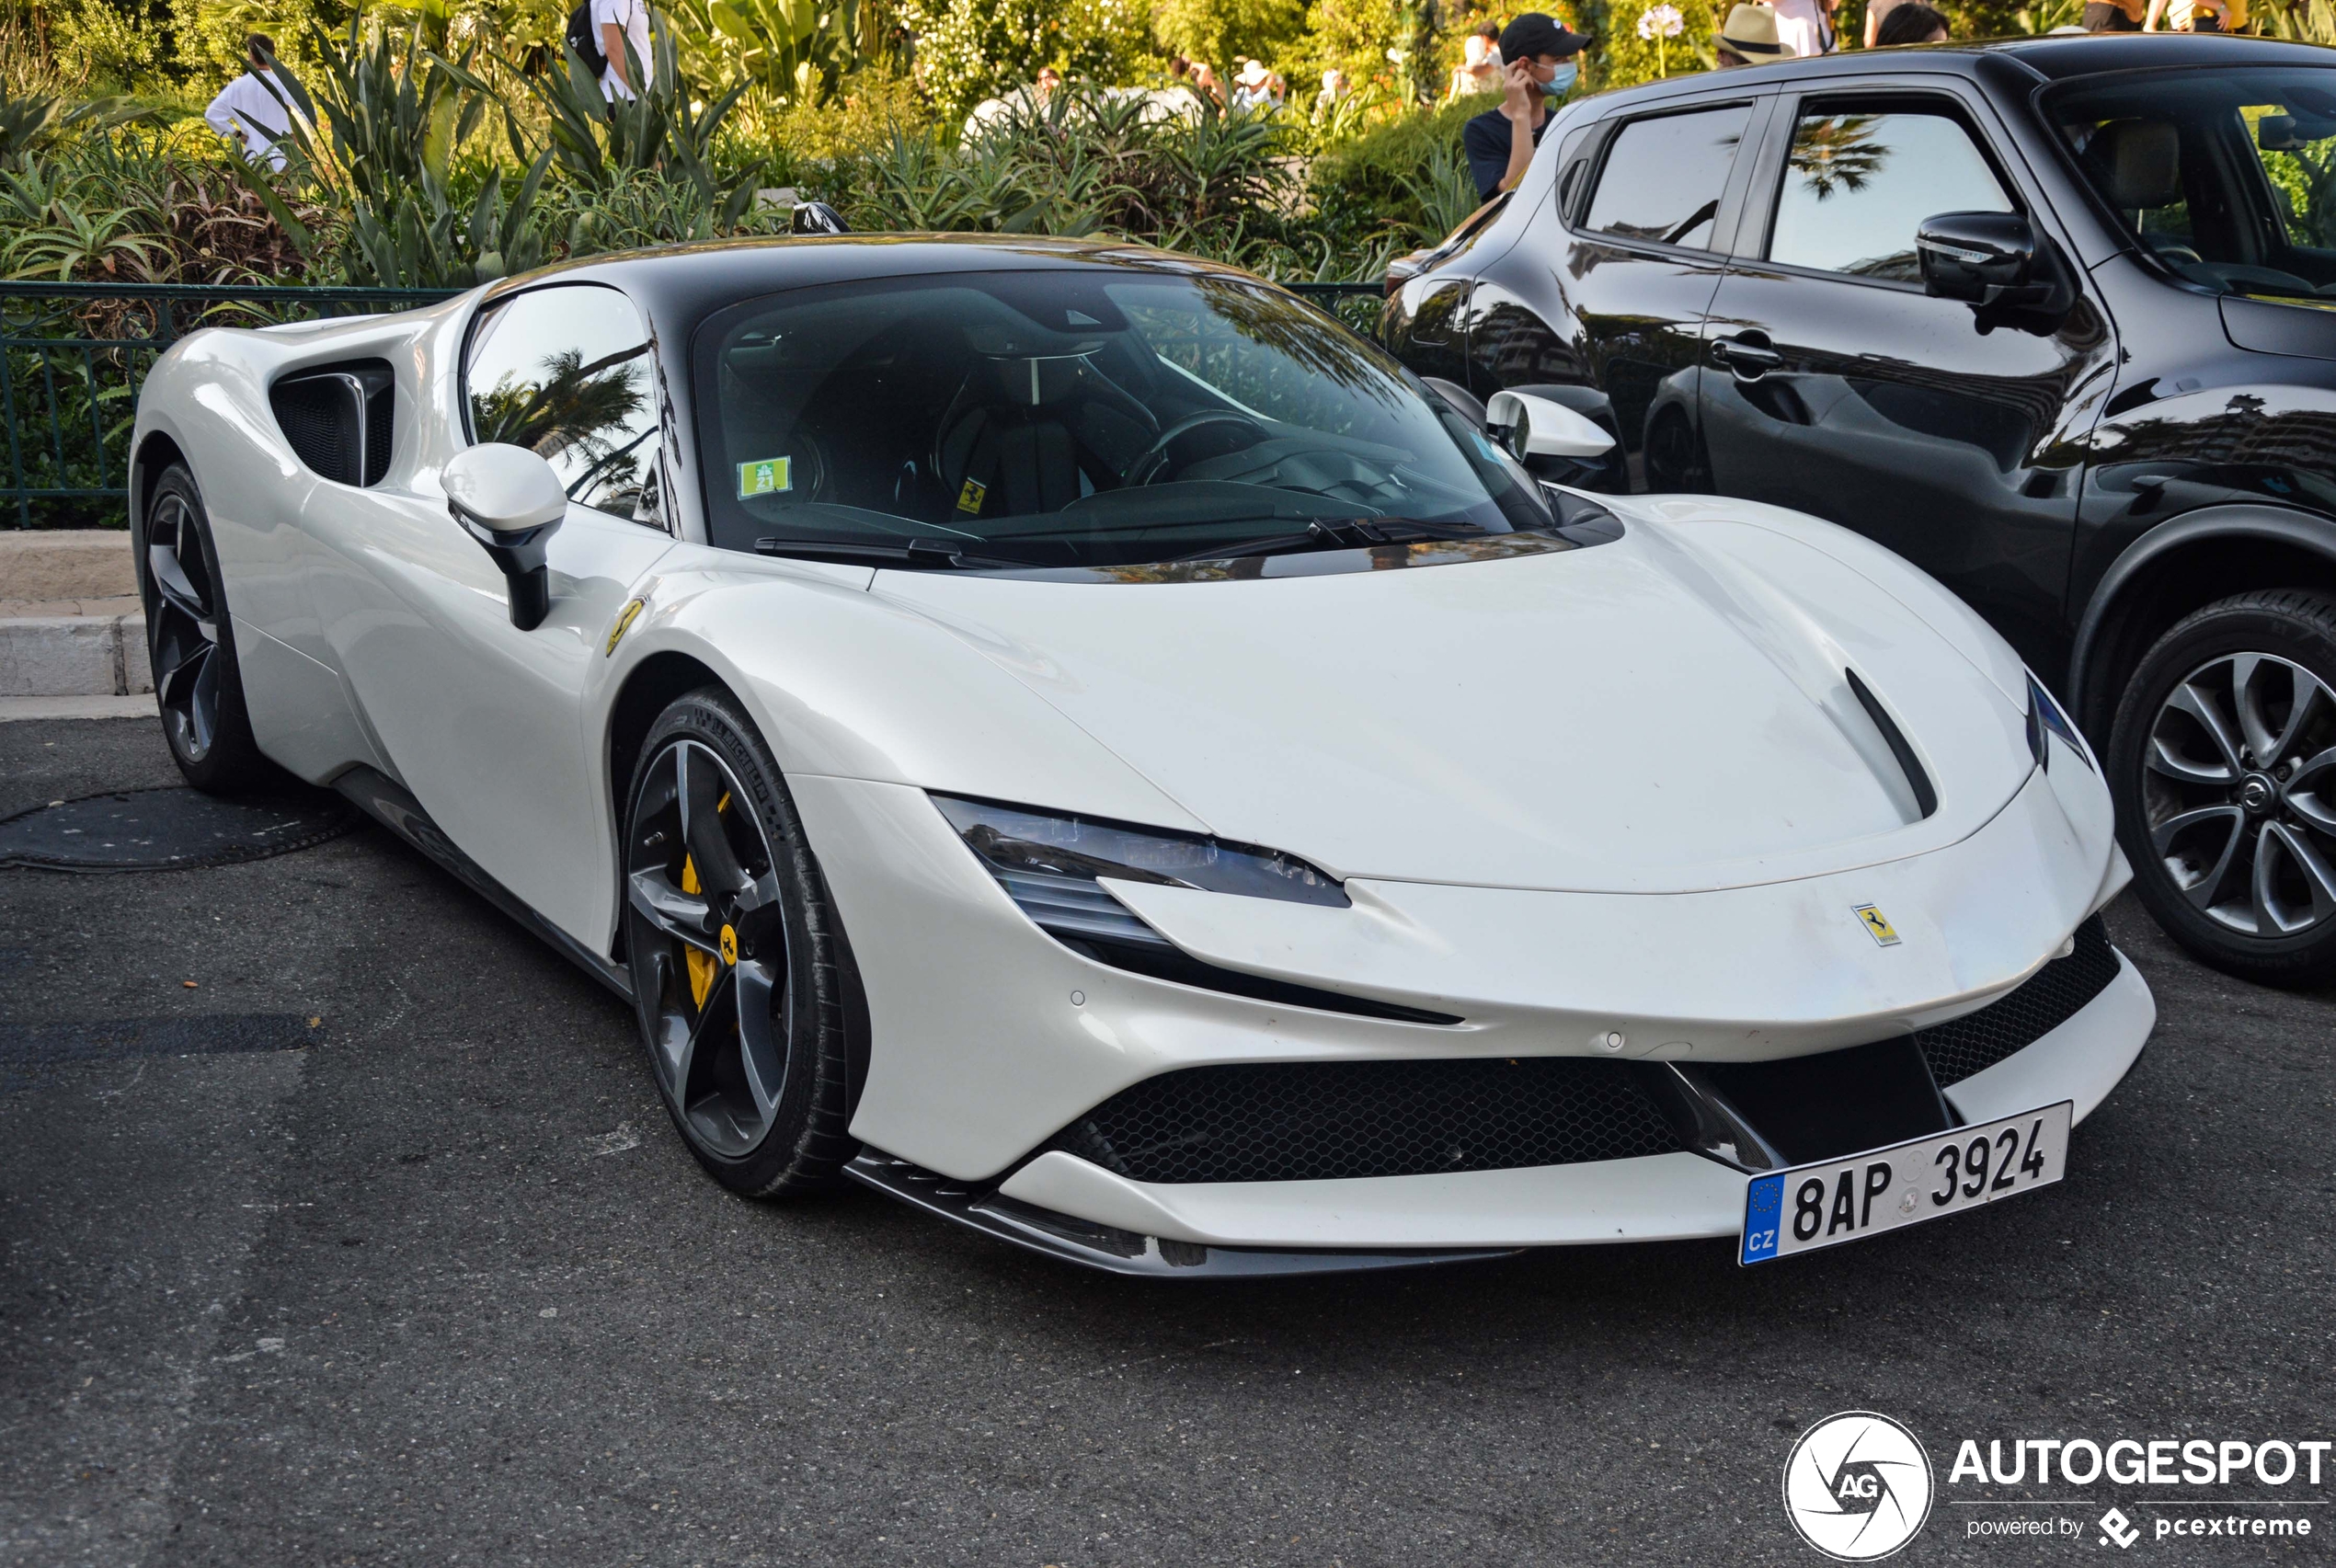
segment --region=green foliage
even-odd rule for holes
[[[1727,7],[1702,0],[1587,0],[1583,8],[1584,23],[1596,30],[1600,45],[1582,56],[1586,84],[1599,90],[1634,85],[1663,77],[1694,74],[1706,68],[1719,25]],[[1678,36],[1665,40],[1643,39],[1637,34],[1641,17],[1655,5],[1669,3],[1681,14],[1682,29]]]
[[[1450,225],[1439,226],[1420,200],[1419,177],[1439,158],[1457,158],[1464,122],[1493,105],[1490,97],[1470,97],[1430,112],[1408,114],[1377,124],[1353,139],[1326,148],[1312,163],[1309,190],[1317,207],[1329,213],[1368,213],[1387,222],[1432,230],[1438,238]]]
[[[959,120],[977,104],[1033,82],[1039,68],[1052,62],[1061,48],[1065,7],[1061,0],[905,0],[903,20],[917,39],[916,69],[920,84],[946,116]]]
[[[1157,0],[1152,12],[1152,29],[1162,47],[1210,63],[1230,80],[1231,62],[1240,57],[1258,58],[1271,63],[1290,53],[1306,28],[1307,15],[1304,0]]]
[[[670,0],[664,18],[677,35],[681,63],[693,81],[750,83],[778,103],[826,104],[863,51],[861,0],[830,0],[824,10],[819,0]]]

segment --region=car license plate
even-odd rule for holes
[[[2004,1118],[1851,1156],[1755,1176],[1748,1183],[1739,1262],[1746,1265],[1864,1238],[2052,1185],[2063,1177],[2072,1120],[2073,1102],[2064,1102]]]

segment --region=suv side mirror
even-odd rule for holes
[[[1929,296],[1961,301],[1988,311],[2031,312],[2057,317],[2074,304],[2074,294],[2052,252],[2024,213],[1964,212],[1933,215],[1919,225],[1916,244],[1926,292]]]
[[[447,462],[441,477],[452,517],[484,548],[507,578],[511,623],[521,631],[533,630],[547,615],[549,601],[546,544],[566,514],[569,499],[555,471],[542,456],[515,445],[489,442],[468,448]]]

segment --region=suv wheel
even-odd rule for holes
[[[2284,589],[2245,593],[2201,608],[2173,626],[2146,653],[2118,707],[2107,757],[2123,842],[2136,871],[2136,891],[2161,926],[2210,965],[2250,979],[2288,985],[2336,975],[2336,599]]]

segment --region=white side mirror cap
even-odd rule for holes
[[[1506,390],[1494,395],[1486,407],[1486,426],[1516,457],[1544,456],[1592,460],[1608,452],[1614,444],[1612,436],[1585,416],[1549,398],[1531,394]]]
[[[555,471],[544,458],[523,448],[505,443],[482,443],[458,453],[444,465],[441,484],[459,520],[498,535],[523,532],[562,520],[566,514],[569,499]]]

